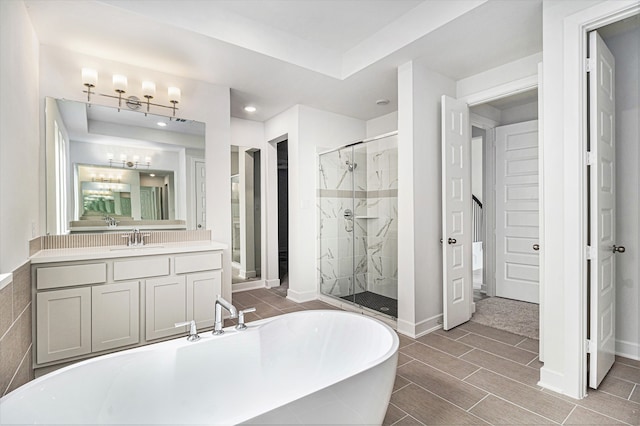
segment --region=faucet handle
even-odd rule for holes
[[[246,313],[256,312],[256,307],[252,307],[242,310],[241,309],[238,313],[238,323],[235,328],[237,329],[235,330],[246,330],[247,328],[244,317]]]
[[[131,234],[129,233],[127,234],[121,235],[121,238],[126,238],[127,240],[127,246],[131,246],[132,243],[131,238]]]
[[[174,323],[176,328],[186,326],[190,326],[190,329],[189,334],[187,338],[188,341],[197,341],[201,338],[200,337],[197,332],[196,324],[195,320],[192,320],[183,322],[178,323]]]

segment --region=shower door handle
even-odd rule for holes
[[[345,209],[343,217],[344,217],[345,221],[345,231],[347,232],[351,232],[353,231],[354,223],[354,216],[352,210],[348,209]]]

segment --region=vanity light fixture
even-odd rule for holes
[[[257,108],[254,106],[247,105],[249,106],[245,106],[244,109],[247,112],[252,113],[257,111]]]
[[[110,167],[132,168],[134,169],[143,168],[141,167],[149,168],[151,164],[151,157],[147,155],[144,159],[144,163],[140,161],[140,156],[136,155],[133,156],[132,161],[127,161],[127,154],[120,154],[119,161],[114,160],[114,153],[107,153],[107,159]]]
[[[136,110],[145,103],[147,104],[146,113],[150,112],[150,106],[154,106],[171,109],[174,118],[178,109],[177,104],[181,102],[181,92],[180,88],[172,86],[168,88],[168,99],[171,104],[170,106],[151,102],[156,96],[156,86],[154,82],[150,81],[142,81],[142,96],[147,100],[145,102],[134,96],[130,96],[124,100],[126,104],[131,110]],[[123,95],[128,91],[128,84],[127,77],[116,73],[113,77],[113,89],[117,94],[117,96],[109,94],[99,93],[101,96],[118,99],[118,111],[122,107]],[[98,82],[98,74],[96,70],[89,68],[82,68],[82,82],[86,89],[82,91],[87,94],[87,102],[90,103],[92,94],[97,94],[92,89],[96,87]]]
[[[167,125],[167,123],[165,122],[157,122],[157,125],[161,127],[166,127]]]
[[[88,89],[82,92],[87,93],[87,102],[90,102],[90,94],[95,93],[90,90],[97,85],[98,75],[96,70],[89,68],[82,68],[82,79],[83,85]]]

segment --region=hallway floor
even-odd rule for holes
[[[589,390],[589,397],[579,401],[545,390],[537,386],[541,364],[538,360],[538,341],[472,322],[468,322],[448,332],[440,330],[415,340],[401,335],[396,381],[384,425],[463,424],[627,424],[640,425],[640,361],[619,358],[597,391]],[[258,309],[256,313],[246,315],[249,321],[304,309],[336,309],[326,303],[315,301],[298,304],[283,297],[273,290],[259,289],[233,294],[233,303],[241,309],[254,306]]]

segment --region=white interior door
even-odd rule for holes
[[[535,120],[496,128],[496,290],[496,296],[539,304],[539,199],[538,176],[538,122]]]
[[[590,152],[589,182],[590,200],[590,244],[591,248],[590,275],[590,329],[589,386],[596,389],[615,361],[615,202],[615,136],[614,57],[596,31],[589,33],[590,70],[589,77],[589,110],[590,132],[589,136]]]
[[[443,298],[444,314],[443,323],[444,329],[448,330],[471,319],[473,298],[472,279],[472,232],[471,157],[471,144],[469,116],[469,110],[466,103],[443,95],[442,100],[442,157],[443,253]]]

